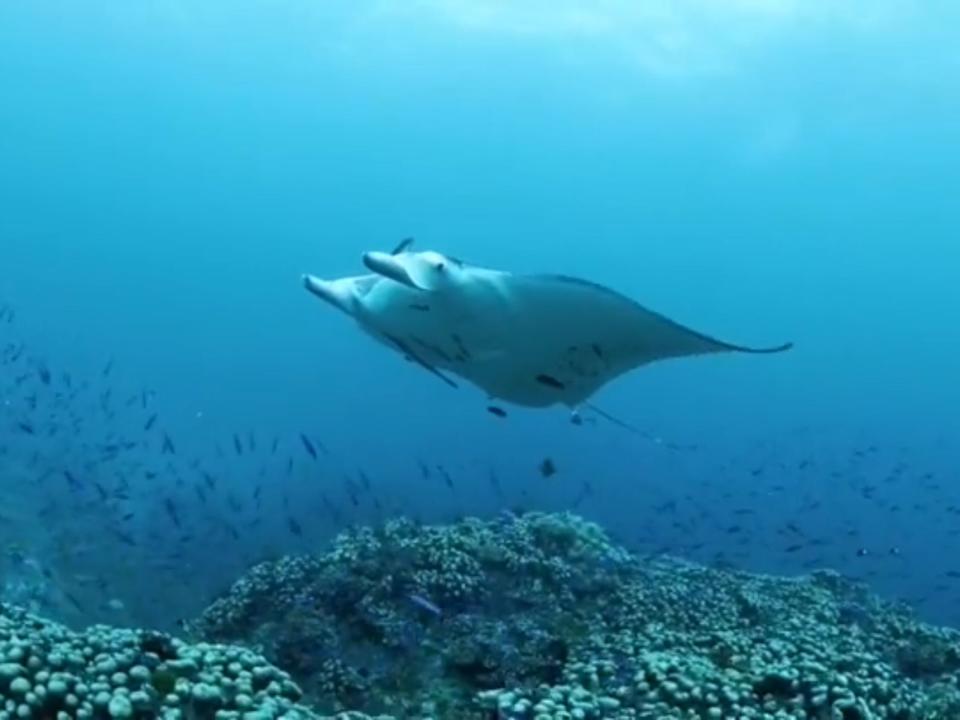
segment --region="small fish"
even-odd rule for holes
[[[358,472],[361,484],[365,490],[369,492],[371,489],[372,484],[370,479],[368,475],[361,469]]]
[[[292,517],[288,517],[288,527],[291,533],[299,537],[303,536],[302,535],[302,528],[298,522]]]
[[[173,523],[177,528],[181,528],[181,523],[175,504],[169,497],[164,500],[164,506],[167,513]]]
[[[83,606],[75,596],[68,592],[64,591],[63,594],[64,596],[70,603],[75,609],[81,613],[85,613],[85,609]]]
[[[121,542],[127,545],[132,546],[136,546],[137,544],[133,537],[129,534],[124,532],[117,529],[113,529],[112,531],[115,537]]]
[[[155,412],[154,414],[149,417],[145,423],[144,427],[144,431],[150,431],[153,427],[157,420],[158,416]]]
[[[63,474],[69,485],[72,490],[78,490],[82,488],[82,484],[71,471],[67,470],[63,470]]]
[[[591,485],[588,481],[584,481],[580,492],[573,502],[573,507],[577,508],[589,497],[593,495],[593,489]]]
[[[451,490],[454,490],[455,487],[453,479],[449,472],[443,466],[438,464],[436,468],[442,477],[446,486]]]
[[[437,617],[441,617],[443,615],[441,608],[427,598],[421,595],[413,593],[407,596],[412,603]]]
[[[501,408],[496,406],[491,405],[487,407],[487,411],[492,414],[498,417],[504,418],[508,415],[505,410]]]
[[[549,457],[546,458],[540,463],[539,468],[540,474],[544,477],[550,477],[557,473],[557,469],[553,461]]]
[[[499,477],[495,470],[491,468],[488,477],[489,483],[497,497],[501,499],[503,498],[503,492]]]
[[[301,433],[300,436],[303,445],[308,454],[309,454],[314,461],[318,457],[316,449],[314,445],[311,441],[305,434]]]

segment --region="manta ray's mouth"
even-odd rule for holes
[[[405,266],[393,255],[382,252],[372,251],[363,254],[363,264],[371,271],[381,276],[417,290],[424,290],[413,279]]]

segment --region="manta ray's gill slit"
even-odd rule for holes
[[[421,312],[426,312],[430,311],[430,306],[426,304],[418,303],[411,303],[408,307],[413,310]]]
[[[418,364],[432,374],[436,376],[449,386],[458,389],[459,385],[421,358],[405,343],[401,339],[389,334],[384,333],[384,337],[392,343],[410,360]]]
[[[471,358],[471,354],[464,344],[462,338],[458,334],[454,333],[451,336],[459,351],[459,355],[458,360],[465,361]]]
[[[438,346],[427,342],[416,336],[411,336],[411,340],[429,352],[433,353],[446,363],[452,363],[453,358],[441,348]]]

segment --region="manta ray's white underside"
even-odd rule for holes
[[[560,404],[577,409],[601,387],[625,372],[658,360],[722,352],[773,353],[790,349],[790,344],[764,348],[745,347],[718,340],[677,323],[608,288],[587,281],[559,275],[519,275],[471,266],[447,258],[454,281],[428,286],[428,268],[419,260],[424,254],[404,252],[384,260],[387,276],[375,274],[327,282],[307,277],[307,287],[352,315],[365,331],[453,385],[449,375],[457,376],[481,388],[490,398],[534,408]],[[334,301],[327,295],[334,286],[339,296]]]

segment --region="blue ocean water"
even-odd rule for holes
[[[158,625],[198,609],[256,558],[315,546],[345,524],[403,513],[429,521],[514,508],[571,509],[601,522],[628,546],[759,571],[794,574],[825,565],[868,580],[881,594],[908,599],[933,621],[960,624],[958,547],[957,362],[960,101],[955,10],[892,0],[847,3],[744,0],[723,6],[698,0],[671,3],[319,2],[3,3],[0,13],[0,301],[17,312],[0,340],[25,347],[55,375],[94,386],[78,426],[58,415],[50,435],[23,437],[18,406],[3,415],[6,542],[28,548],[94,604],[121,598],[129,615],[116,621]],[[563,410],[512,410],[505,421],[489,415],[480,391],[450,388],[366,338],[344,317],[303,292],[301,273],[332,277],[363,273],[362,252],[389,249],[410,235],[419,245],[507,271],[565,273],[600,282],[696,328],[745,344],[797,343],[786,356],[687,359],[644,368],[602,389],[598,404],[665,442],[651,442],[609,423],[575,426]],[[155,412],[146,449],[97,480],[112,493],[118,474],[132,478],[131,501],[78,499],[60,475],[121,437],[140,443]],[[158,604],[148,590],[158,577],[177,579],[183,594]],[[216,496],[200,500],[201,468],[217,476]],[[303,450],[301,432],[330,451],[316,462]],[[134,545],[111,530],[129,512]],[[791,523],[814,543],[792,553]],[[420,472],[420,463],[446,468],[453,482]],[[547,479],[537,469],[546,456],[559,470]],[[372,487],[356,500],[361,469]],[[161,430],[177,447],[164,455]],[[75,576],[99,577],[93,591]]]

